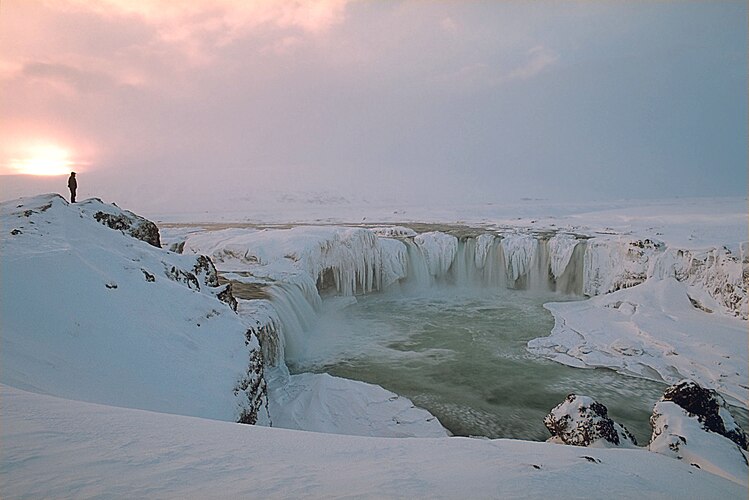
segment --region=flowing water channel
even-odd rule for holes
[[[286,361],[293,372],[325,372],[338,376],[373,383],[411,399],[416,405],[428,409],[455,435],[546,440],[549,435],[543,424],[543,417],[571,392],[591,396],[607,406],[611,417],[626,426],[642,444],[646,444],[650,434],[649,417],[654,403],[662,394],[665,384],[621,375],[608,369],[581,369],[569,367],[530,354],[525,347],[528,340],[549,334],[554,318],[541,306],[546,302],[572,299],[552,292],[444,286],[412,293],[391,291],[360,296],[356,303],[343,307],[333,307],[341,302],[337,298],[324,305],[319,321],[307,335],[306,345],[296,350],[297,356]]]

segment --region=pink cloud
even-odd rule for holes
[[[195,36],[213,35],[217,41],[226,41],[238,38],[259,27],[294,28],[310,33],[320,33],[343,21],[345,8],[349,0],[196,0],[189,2],[166,2],[155,0],[67,0],[67,4],[55,1],[55,5],[65,5],[70,9],[92,12],[102,16],[134,16],[149,24],[157,26],[164,42],[182,42]]]

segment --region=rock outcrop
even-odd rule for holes
[[[615,422],[608,417],[606,406],[589,397],[573,394],[569,394],[565,400],[553,409],[544,419],[544,423],[552,436],[551,441],[571,445],[587,447],[624,447],[631,448],[637,446],[636,439],[624,426]]]
[[[747,484],[749,473],[746,450],[747,446],[747,435],[734,420],[725,401],[716,391],[704,388],[689,380],[685,380],[668,388],[661,399],[656,403],[650,420],[653,430],[648,450],[685,461],[696,467],[707,470],[742,484]]]
[[[158,228],[154,223],[127,210],[123,210],[116,212],[104,210],[99,210],[93,214],[94,219],[102,224],[115,230],[119,230],[136,238],[146,242],[161,249],[160,236]],[[101,203],[101,200],[94,199]]]
[[[719,434],[729,439],[745,450],[749,441],[747,435],[735,421],[724,398],[714,390],[705,388],[690,380],[685,380],[669,387],[664,393],[661,401],[671,401],[677,404],[691,416],[696,417],[705,430]]]

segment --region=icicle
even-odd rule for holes
[[[508,281],[511,286],[521,278],[526,276],[530,270],[532,260],[536,250],[537,244],[535,237],[525,234],[509,234],[502,239],[501,243],[504,254]]]
[[[548,246],[550,255],[551,269],[552,274],[555,279],[559,278],[568,266],[574,250],[578,243],[577,239],[574,235],[558,233],[548,240]]]
[[[413,241],[421,248],[427,263],[431,277],[440,278],[447,274],[457,253],[458,243],[457,237],[440,232],[428,232],[417,235]]]
[[[496,238],[493,234],[483,233],[476,238],[474,262],[477,269],[484,269],[486,263],[487,257],[491,250],[495,242]]]

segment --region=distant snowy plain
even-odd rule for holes
[[[402,398],[376,387],[320,375],[310,380],[268,370],[267,378],[282,377],[289,400],[270,390],[270,418],[295,428],[340,433],[333,435],[241,425],[193,417],[233,420],[246,402],[230,395],[247,364],[246,319],[238,322],[229,310],[214,305],[204,293],[184,295],[185,286],[166,282],[162,286],[183,295],[171,301],[140,293],[144,270],[165,265],[159,255],[127,236],[82,221],[85,210],[54,201],[57,221],[42,214],[34,221],[44,228],[33,248],[8,235],[16,228],[15,201],[3,204],[2,291],[2,459],[0,492],[4,498],[175,497],[486,497],[654,497],[745,498],[747,482],[727,474],[714,475],[680,461],[643,450],[588,449],[522,441],[455,438],[393,439],[344,435],[385,436],[445,436],[440,425]],[[551,336],[531,342],[530,350],[572,366],[607,366],[632,375],[676,379],[686,375],[719,390],[735,404],[747,407],[747,307],[740,303],[732,311],[699,275],[689,275],[668,249],[711,255],[717,263],[727,251],[738,258],[738,272],[727,258],[724,274],[730,278],[747,267],[746,199],[684,200],[563,205],[530,200],[511,205],[421,207],[356,205],[340,200],[285,198],[281,203],[242,207],[240,211],[193,214],[147,214],[160,225],[165,245],[195,238],[187,247],[212,256],[220,271],[251,270],[274,280],[312,269],[322,261],[312,254],[348,225],[416,227],[421,223],[478,228],[482,231],[559,232],[609,240],[658,241],[660,246],[629,264],[648,278],[641,284],[608,293],[606,280],[595,281],[598,296],[583,302],[548,305],[557,322]],[[264,243],[240,259],[223,259],[241,238],[260,238]],[[278,230],[248,232],[245,225],[282,224],[292,226],[316,225],[287,238]],[[274,314],[260,304],[240,301],[240,314],[272,322]],[[453,250],[447,238],[424,242],[437,258]],[[354,284],[376,287],[375,276],[364,277],[354,265]],[[162,338],[151,334],[163,322],[171,332]],[[449,264],[438,258],[430,261],[432,273]],[[294,265],[285,258],[295,251],[307,252]],[[604,254],[614,267],[622,263],[615,251]],[[221,266],[244,259],[242,269]],[[337,400],[324,396],[336,385]],[[397,280],[398,268],[384,273]],[[46,198],[23,203],[45,205]],[[135,250],[135,255],[119,251],[124,246]],[[224,232],[209,235],[221,223]],[[113,344],[106,334],[119,336]]]

